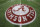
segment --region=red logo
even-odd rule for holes
[[[31,7],[27,5],[21,4],[16,4],[18,5],[14,5],[6,10],[5,14],[6,18],[9,22],[13,24],[20,25],[20,24],[23,25],[32,23],[35,19],[36,15],[36,14],[35,10]]]
[[[17,9],[19,10],[13,10],[15,11],[19,11],[21,8],[23,12],[24,10],[25,12],[24,7],[25,6],[21,6],[21,7]]]

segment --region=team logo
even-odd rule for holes
[[[8,21],[13,24],[18,25],[26,25],[31,23],[35,20],[36,14],[35,10],[31,7],[27,5],[21,4],[16,4],[18,5],[14,5],[7,9],[5,13],[5,16]]]

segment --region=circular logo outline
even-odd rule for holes
[[[8,18],[6,17],[6,12],[8,9],[5,11],[5,17],[7,21],[9,21],[11,24],[20,25],[20,24],[17,23],[14,23],[9,20],[8,20]],[[21,25],[27,25],[31,23],[36,19],[36,11],[34,10],[35,11],[35,16],[33,20],[27,23],[21,24]],[[34,9],[34,8],[33,8]]]

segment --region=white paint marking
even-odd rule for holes
[[[22,27],[21,23],[20,26],[21,27]]]
[[[12,20],[15,21],[17,20],[17,16],[14,16],[16,17]]]
[[[27,20],[26,16],[23,16],[23,21],[27,21]]]
[[[12,20],[15,21],[18,19],[16,18],[14,19]]]
[[[34,14],[30,14],[33,16],[34,16]]]
[[[28,17],[33,18],[31,16]]]
[[[33,17],[30,16],[30,12],[27,16],[31,18]]]
[[[21,4],[21,0],[20,0],[20,4]]]
[[[13,17],[13,15],[10,15],[11,18],[10,19],[14,18]]]
[[[21,22],[21,16],[19,16],[18,21],[19,22]]]

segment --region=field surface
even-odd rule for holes
[[[0,27],[20,27],[18,25],[14,25],[9,23],[5,18],[5,11],[11,6],[17,4],[25,4],[30,6],[34,8],[36,12],[36,16],[37,14],[35,21],[33,23],[26,25],[21,26],[24,27],[40,27],[40,0],[0,0]]]

